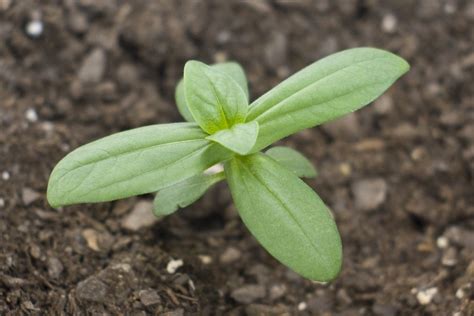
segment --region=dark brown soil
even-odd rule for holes
[[[24,1],[0,0],[0,315],[368,315],[474,315],[474,3],[468,0],[390,1],[363,0],[319,1],[293,0],[265,1],[122,1],[118,0]],[[346,258],[340,277],[329,285],[319,285],[300,278],[269,256],[254,240],[238,218],[225,185],[218,186],[198,203],[165,219],[135,231],[127,229],[125,220],[136,208],[148,208],[151,195],[116,202],[51,209],[44,198],[48,177],[55,163],[74,147],[111,133],[148,124],[181,120],[172,98],[185,61],[192,58],[210,62],[236,59],[248,72],[252,96],[258,96],[295,71],[332,52],[355,46],[374,46],[396,52],[411,62],[412,70],[373,105],[332,124],[302,132],[283,141],[307,154],[320,171],[318,179],[309,182],[334,211],[344,244]],[[174,273],[167,273],[168,262],[181,259],[184,264]],[[34,21],[42,23],[44,29],[35,36]]]

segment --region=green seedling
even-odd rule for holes
[[[310,162],[299,153],[287,147],[273,147],[263,153],[263,149],[275,142],[300,130],[322,124],[365,106],[379,96],[410,68],[407,62],[390,52],[372,48],[355,48],[336,53],[312,64],[290,77],[250,104],[246,77],[241,67],[235,63],[226,63],[210,66],[197,61],[186,62],[183,78],[176,88],[176,99],[179,111],[188,122],[147,126],[119,133],[100,139],[76,149],[59,162],[50,176],[47,195],[49,203],[54,207],[72,204],[109,201],[147,193],[157,192],[154,204],[156,216],[168,215],[200,198],[209,187],[222,180],[226,179],[240,216],[253,235],[272,256],[302,276],[312,280],[324,282],[334,279],[340,271],[342,260],[341,240],[331,212],[319,197],[300,177],[313,177],[317,174]],[[215,170],[217,166],[223,166],[223,171]]]

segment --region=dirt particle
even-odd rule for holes
[[[132,231],[138,231],[144,228],[150,227],[158,221],[158,219],[153,213],[152,208],[153,210],[153,205],[151,201],[139,201],[132,210],[131,213],[124,217],[121,222],[121,226],[126,229]]]
[[[138,295],[142,304],[145,306],[150,306],[154,305],[159,304],[161,303],[161,299],[157,292],[155,290],[149,289],[145,289],[147,290],[143,290],[139,291]]]
[[[264,287],[260,285],[245,285],[236,289],[231,292],[231,296],[233,299],[239,303],[248,304],[252,303],[256,301],[265,297],[266,293],[266,291]]]
[[[41,195],[33,189],[26,187],[22,189],[22,198],[23,204],[27,206],[29,205],[41,197]]]
[[[370,211],[375,209],[382,205],[385,202],[387,193],[387,184],[384,179],[380,178],[376,178],[374,179],[365,179],[356,181],[352,185],[352,191],[355,198],[355,205],[357,209],[364,211]]]

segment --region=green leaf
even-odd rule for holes
[[[260,126],[259,138],[252,152],[257,151],[280,139],[303,129],[315,126],[354,111],[366,105],[378,97],[402,75],[409,70],[409,65],[405,60],[389,52],[372,48],[355,48],[336,53],[318,61],[298,72],[253,102],[250,107],[247,117],[247,121],[257,120]]]
[[[212,134],[220,130],[230,128],[235,124],[244,122],[248,108],[248,101],[245,93],[236,81],[224,73],[198,61],[188,61],[185,66],[184,71],[184,87],[186,100],[189,110],[196,121],[205,132]]]
[[[236,157],[225,163],[225,170],[231,192],[242,220],[254,236],[270,254],[296,272],[309,279],[324,282],[334,279],[340,271],[342,260],[342,250],[341,241],[335,223],[329,210],[314,191],[293,173],[265,155],[258,153],[241,157]]]
[[[159,217],[168,215],[178,210],[178,208],[183,208],[197,201],[211,186],[225,178],[223,171],[215,174],[200,174],[163,189],[158,192],[154,200],[154,214]]]
[[[241,66],[235,62],[227,62],[225,63],[220,63],[212,65],[210,67],[226,74],[233,78],[239,85],[247,96],[247,101],[249,98],[249,94],[247,81],[245,73]],[[189,122],[194,122],[192,115],[188,108],[186,101],[184,89],[184,83],[182,79],[178,83],[175,93],[175,99],[177,104],[178,110],[185,120]]]
[[[226,74],[234,79],[242,89],[244,92],[247,98],[248,101],[249,99],[249,93],[247,80],[244,69],[237,63],[235,62],[226,62],[224,63],[219,63],[211,65],[210,67]]]
[[[283,166],[287,168],[293,172],[299,177],[313,178],[317,176],[317,171],[308,159],[299,152],[291,148],[282,146],[277,146],[271,148],[264,153],[274,159]]]
[[[50,204],[54,207],[76,203],[108,201],[146,193],[155,192],[163,188],[200,173],[216,163],[229,158],[232,153],[221,146],[204,139],[206,135],[195,123],[177,123],[147,126],[115,134],[98,140],[78,148],[62,159],[53,170],[49,180],[47,197]]]
[[[186,100],[184,92],[184,81],[181,79],[178,84],[175,91],[175,98],[178,110],[181,115],[185,120],[189,122],[193,122],[195,121],[190,111],[186,102]]]
[[[259,127],[257,122],[251,122],[243,124],[236,124],[231,129],[221,130],[205,138],[216,142],[238,154],[243,155],[247,154],[251,150],[255,143],[257,139]]]

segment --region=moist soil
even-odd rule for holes
[[[0,315],[427,315],[474,315],[474,44],[474,2],[458,0],[394,1],[285,1],[112,1],[22,1],[0,0]],[[372,46],[387,49],[405,57],[413,69],[372,105],[335,122],[304,131],[280,142],[304,152],[320,171],[316,179],[307,181],[333,210],[344,243],[344,264],[339,278],[328,284],[317,284],[301,278],[273,259],[253,238],[238,217],[225,184],[218,185],[196,204],[158,221],[150,216],[151,194],[114,202],[51,209],[45,199],[48,177],[55,164],[71,149],[108,134],[149,124],[181,121],[174,102],[174,89],[187,59],[197,59],[210,63],[232,60],[240,62],[248,73],[252,98],[259,96],[292,73],[330,53],[355,46]]]

